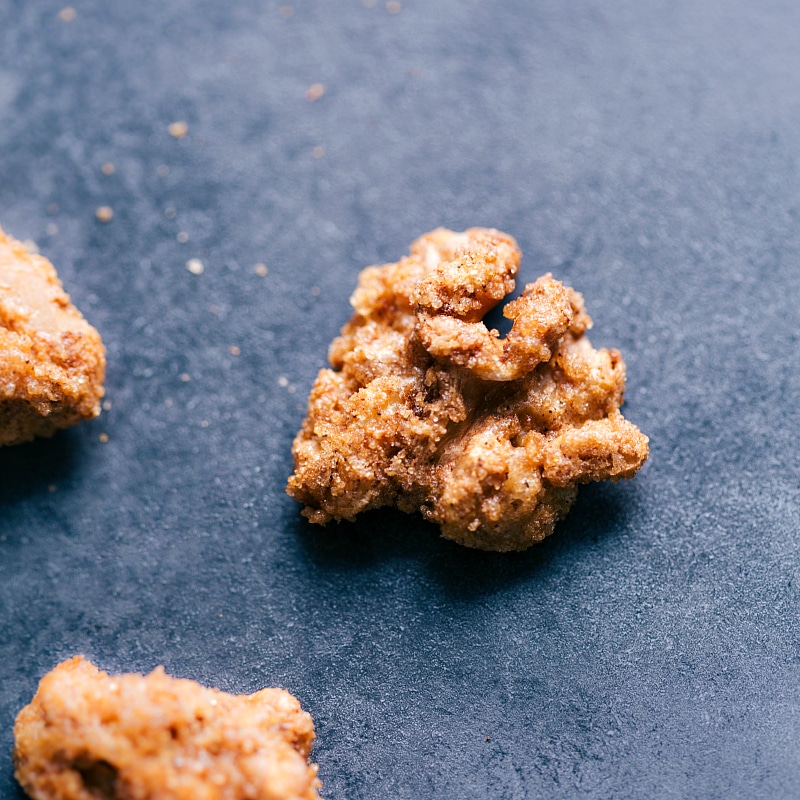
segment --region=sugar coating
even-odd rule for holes
[[[14,757],[17,780],[34,800],[270,800],[319,800],[317,767],[307,761],[314,737],[313,721],[293,696],[284,690],[267,688],[250,695],[231,695],[188,680],[171,678],[160,667],[148,675],[126,674],[112,677],[78,655],[62,663],[44,677],[32,702],[21,711],[16,720]]]
[[[6,235],[0,228],[0,446],[16,444],[41,436],[50,436],[58,430],[97,416],[100,412],[105,368],[105,349],[98,333],[72,304],[64,291],[52,264],[43,257],[29,252],[22,243]]]
[[[329,349],[331,368],[321,370],[310,394],[307,417],[293,444],[294,470],[286,491],[305,506],[303,513],[314,524],[353,519],[361,512],[388,504],[438,523],[444,536],[471,547],[498,551],[523,550],[549,535],[574,502],[580,482],[631,478],[648,457],[648,439],[619,413],[625,386],[625,365],[618,350],[594,350],[584,332],[592,325],[580,294],[545,274],[502,310],[514,323],[505,338],[483,324],[484,315],[514,289],[521,254],[513,237],[492,229],[474,228],[460,234],[440,228],[414,241],[409,255],[395,263],[363,269],[351,302],[356,312]]]

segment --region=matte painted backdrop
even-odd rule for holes
[[[317,721],[316,751],[326,798],[786,798],[800,795],[800,623],[798,619],[798,407],[800,339],[800,5],[793,1],[407,0],[284,0],[74,0],[74,14],[47,0],[0,0],[0,224],[18,238],[35,240],[108,345],[107,409],[98,420],[46,441],[0,451],[0,796],[17,799],[11,764],[12,721],[44,673],[65,657],[82,652],[107,670],[150,670],[154,666],[238,693],[278,684],[294,692]],[[651,437],[651,460],[632,483],[585,488],[571,516],[547,542],[520,556],[471,552],[439,539],[436,528],[389,510],[326,530],[310,529],[283,490],[291,465],[290,446],[328,343],[349,315],[348,298],[363,265],[400,258],[415,237],[437,226],[491,225],[515,234],[524,250],[523,283],[548,270],[582,292],[595,322],[594,344],[619,347],[628,363],[627,415]],[[167,130],[177,120],[189,124],[180,140]],[[110,223],[95,219],[100,205],[114,209]],[[194,257],[205,266],[201,275],[185,268]]]

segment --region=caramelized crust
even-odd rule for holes
[[[475,228],[459,234],[441,228],[416,240],[409,256],[394,264],[364,269],[352,299],[355,313],[330,348],[331,369],[321,370],[309,397],[308,415],[293,445],[295,468],[286,491],[305,506],[303,513],[314,523],[353,519],[359,512],[389,504],[439,523],[444,536],[471,547],[497,551],[522,550],[549,535],[574,501],[579,483],[632,477],[648,457],[648,439],[619,413],[625,385],[625,365],[617,350],[594,350],[584,334],[591,325],[581,295],[545,274],[502,310],[513,325],[504,339],[484,325],[483,316],[513,289],[521,255],[514,239],[498,231]]]
[[[43,678],[34,699],[18,715],[15,727],[15,762],[17,779],[33,800],[318,800],[317,766],[307,762],[314,736],[313,721],[291,694],[279,689],[265,689],[251,695],[234,696],[190,681],[171,678],[160,667],[146,676],[131,674],[110,677],[79,656],[60,664]]]
[[[99,335],[72,304],[63,289],[52,264],[45,258],[28,252],[21,243],[8,236],[0,228],[0,446],[20,443],[38,436],[50,436],[58,430],[98,415],[102,396],[105,365],[105,351]]]

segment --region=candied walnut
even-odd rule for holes
[[[329,349],[331,368],[321,370],[310,394],[307,417],[293,444],[295,468],[286,491],[306,506],[303,512],[313,524],[353,518],[362,511],[390,504],[438,523],[444,536],[471,547],[499,551],[522,550],[548,536],[573,503],[579,483],[632,477],[648,457],[648,438],[620,415],[626,368],[617,350],[594,350],[583,333],[591,326],[581,295],[545,274],[502,310],[513,323],[505,338],[485,326],[483,317],[514,288],[521,254],[513,238],[496,230],[475,228],[459,234],[440,228],[418,239],[400,262],[363,270],[351,301],[356,312]]]
[[[72,304],[63,289],[53,266],[47,259],[31,253],[19,242],[8,236],[0,228],[0,446],[21,443],[39,436],[51,436],[58,430],[99,415],[105,368],[105,351],[99,335]]]
[[[132,674],[110,676],[79,656],[62,663],[44,677],[32,702],[21,711],[16,719],[14,757],[17,780],[34,800],[252,800],[318,800],[317,767],[307,761],[314,737],[313,721],[293,696],[284,690],[267,688],[250,695],[231,695],[188,680],[171,678],[159,667],[147,676]]]

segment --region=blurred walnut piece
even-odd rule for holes
[[[548,536],[573,503],[579,483],[632,477],[648,457],[648,439],[619,413],[625,386],[625,365],[617,350],[595,350],[583,334],[591,325],[581,295],[545,274],[502,311],[514,323],[505,338],[484,326],[483,316],[514,289],[521,254],[513,238],[496,230],[475,228],[460,234],[440,228],[418,239],[400,262],[363,270],[351,301],[356,312],[329,349],[331,368],[320,371],[310,396],[307,417],[293,445],[295,468],[286,491],[306,506],[303,513],[314,523],[354,518],[360,512],[388,504],[440,524],[444,536],[471,547],[499,551],[522,550]]]
[[[105,365],[105,351],[99,335],[72,304],[63,289],[53,266],[47,259],[29,252],[22,244],[0,230],[0,446],[17,444],[41,436],[50,436],[58,430],[98,415],[102,396]]]
[[[109,676],[79,656],[62,663],[43,678],[32,702],[19,713],[15,727],[15,776],[33,800],[283,800],[319,800],[317,767],[307,761],[314,737],[313,721],[293,696],[282,689],[265,689],[248,696],[236,696],[202,686],[193,681],[171,678],[160,667],[146,676],[135,674]]]

